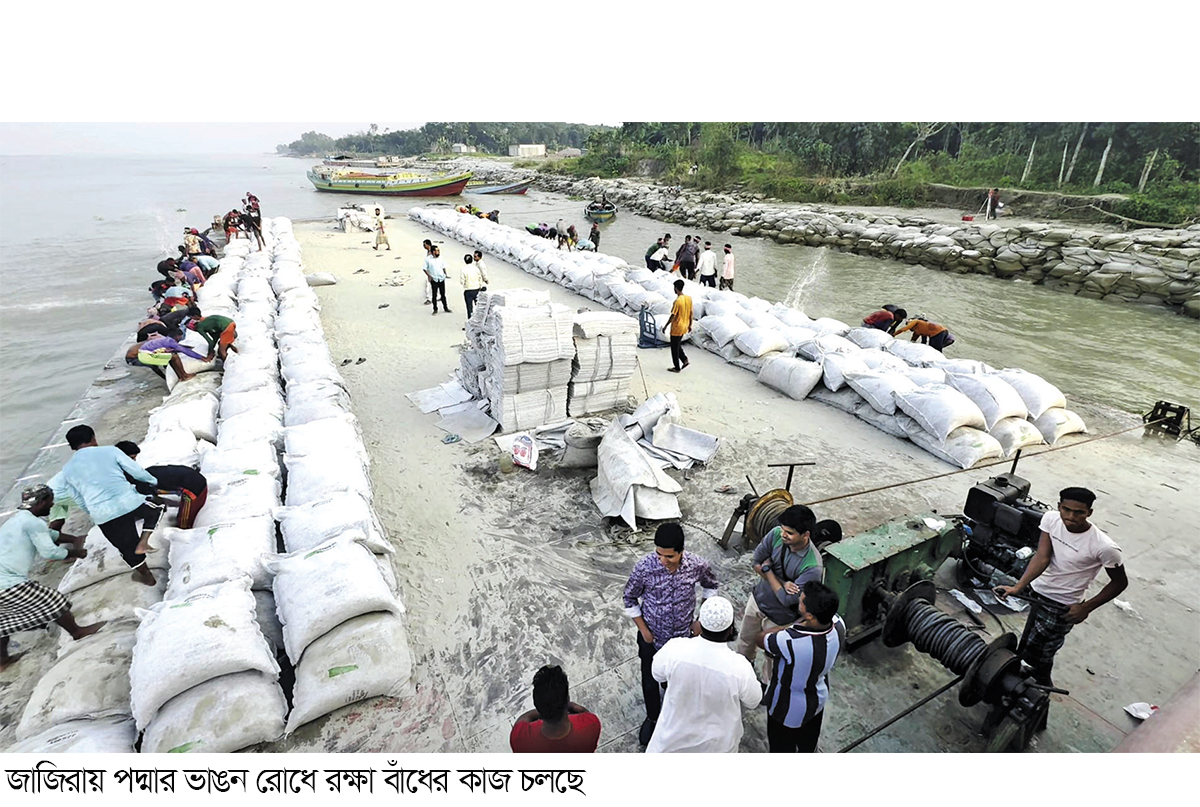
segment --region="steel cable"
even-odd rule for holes
[[[963,675],[987,648],[982,638],[973,633],[951,616],[940,611],[928,603],[918,600],[912,600],[906,604],[902,617],[908,637],[918,651],[930,655],[956,674]]]

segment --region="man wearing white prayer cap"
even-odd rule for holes
[[[652,670],[655,679],[667,684],[665,700],[655,731],[646,753],[673,752],[727,753],[737,752],[743,734],[742,708],[753,709],[759,705],[762,692],[749,660],[727,647],[736,635],[733,606],[727,598],[714,596],[705,600],[699,611],[701,636],[673,638],[654,656]]]

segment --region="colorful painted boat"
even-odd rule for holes
[[[532,180],[527,180],[505,184],[497,184],[484,180],[474,180],[467,183],[466,193],[484,194],[523,195],[532,184]]]
[[[430,175],[403,173],[383,175],[352,171],[324,166],[316,166],[307,173],[308,178],[318,190],[331,192],[354,193],[394,196],[451,196],[461,194],[472,175],[470,171],[452,175]]]
[[[616,206],[610,203],[606,205],[593,202],[586,206],[584,212],[584,217],[589,220],[594,222],[601,223],[609,221],[616,217],[617,210]]]

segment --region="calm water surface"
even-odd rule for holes
[[[297,219],[331,215],[346,196],[315,192],[303,174],[312,161],[263,156],[187,156],[169,157],[0,157],[0,483],[7,489],[65,417],[151,301],[145,287],[156,278],[155,262],[173,252],[185,225],[204,230],[214,216],[234,207],[248,189],[261,198],[265,216],[284,215]],[[1200,324],[1169,312],[1077,298],[1025,284],[941,273],[910,265],[827,250],[687,230],[637,216],[622,214],[602,228],[601,249],[640,266],[645,249],[665,231],[677,245],[686,233],[733,245],[738,261],[737,290],[772,300],[787,300],[812,316],[833,316],[852,324],[889,301],[948,325],[959,339],[948,355],[981,359],[996,366],[1018,366],[1046,376],[1068,395],[1140,413],[1161,398],[1200,408]],[[564,217],[586,231],[581,202],[533,190],[525,197],[469,197],[480,207],[501,209],[501,223],[517,226]],[[396,200],[385,203],[393,216],[431,200]]]

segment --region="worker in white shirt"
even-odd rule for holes
[[[699,276],[699,282],[703,285],[715,288],[717,284],[716,279],[717,272],[716,265],[716,257],[711,248],[711,242],[705,241],[703,250],[700,254],[697,263],[697,272]]]
[[[465,266],[461,274],[461,281],[464,288],[464,299],[468,320],[472,317],[475,301],[480,291],[485,289],[488,281],[482,262],[470,254],[465,254],[463,258]],[[480,252],[476,252],[475,256],[482,257]]]
[[[699,611],[700,636],[671,638],[654,656],[651,670],[655,679],[667,684],[664,704],[653,735],[646,749],[647,753],[670,752],[737,753],[743,733],[742,708],[753,709],[761,702],[762,690],[748,661],[726,645],[736,636],[733,606],[725,597],[714,596],[705,600]]]

